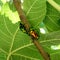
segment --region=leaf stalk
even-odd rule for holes
[[[56,1],[51,0],[47,0],[48,3],[52,6],[59,12],[60,12],[60,5],[55,2]]]

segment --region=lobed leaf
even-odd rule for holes
[[[9,4],[6,3],[5,5],[3,6],[1,14],[0,14],[0,51],[3,53],[4,56],[3,56],[3,60],[19,60],[22,59],[22,60],[40,60],[40,59],[43,60],[43,59],[33,44],[32,44],[31,39],[26,33],[24,33],[19,29],[19,24],[20,22],[12,23],[12,21],[10,20],[11,15],[10,14],[11,12],[10,8],[9,8]],[[1,56],[2,56],[2,54],[0,54],[0,58],[2,60]],[[11,19],[13,19],[14,14],[13,14]],[[9,11],[9,15],[8,15],[8,11]],[[31,47],[33,47],[31,48]],[[36,56],[36,55],[38,55]],[[3,12],[3,13],[2,13]],[[13,12],[14,13],[14,12]],[[18,20],[17,21],[18,21]],[[33,55],[32,54],[33,54]],[[4,57],[5,56],[5,57]]]
[[[2,10],[0,14],[0,60],[44,60],[34,45],[31,41],[30,35],[29,37],[25,32],[24,34],[19,28],[19,23],[17,19],[19,19],[18,15],[14,12],[16,11],[14,7],[15,6],[13,6],[8,3],[6,3],[6,4],[2,6]],[[56,32],[49,33],[45,35],[40,35],[40,36],[39,40],[38,40],[46,52],[50,54],[51,60],[58,60],[60,59],[59,55],[60,57],[60,47],[57,49],[53,49],[52,46],[56,46],[60,45],[60,31],[57,31],[57,32],[54,30],[59,30],[60,28],[60,22],[58,25],[58,20],[60,19],[59,15],[60,16],[58,12],[51,6],[48,4],[47,3],[48,8],[47,6],[48,11],[47,9],[47,14],[45,19],[47,19],[43,22],[48,26],[47,28],[51,31],[55,31]],[[39,24],[44,18],[46,13],[46,1],[44,0],[24,0],[23,7],[25,8],[23,9],[26,15],[26,16],[33,27],[36,28]],[[17,23],[13,23],[12,20],[15,21],[15,17],[17,21],[15,22]],[[50,22],[50,19],[48,17],[49,15],[52,20]],[[56,24],[54,23],[53,25],[53,22],[56,22]],[[56,26],[57,25],[59,26]]]
[[[45,51],[49,53],[50,55],[51,60],[59,60],[60,59],[59,55],[60,57],[60,31],[55,32],[57,31],[50,33],[43,35],[42,34],[40,39],[39,39],[41,44],[45,50]],[[58,48],[58,46],[59,46],[59,47]]]

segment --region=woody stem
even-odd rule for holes
[[[29,22],[28,22],[26,17],[21,7],[21,0],[13,0],[15,6],[18,12],[20,18],[24,25],[24,27],[25,27],[27,32],[31,31],[28,29],[30,29],[30,25]],[[32,39],[33,42],[39,51],[42,56],[43,56],[44,60],[50,60],[49,56],[48,55],[44,50],[41,45],[40,45],[36,39]]]

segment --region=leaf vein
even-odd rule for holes
[[[8,28],[4,17],[3,16],[4,20],[5,26],[10,35],[13,36],[9,29]]]
[[[34,5],[38,0],[35,0],[27,12],[26,15],[27,16]]]

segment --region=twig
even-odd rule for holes
[[[45,52],[40,44],[37,40],[33,40],[33,42],[39,51],[42,56],[43,56],[44,60],[50,60],[50,58],[49,54]]]
[[[31,31],[30,30],[30,25],[28,21],[27,22],[27,18],[26,18],[24,13],[21,7],[21,1],[17,0],[13,0],[15,6],[18,12],[19,16],[25,27],[27,32]],[[50,58],[46,52],[44,51],[42,47],[36,39],[32,39],[33,42],[39,51],[41,55],[42,55],[45,60],[50,60]]]
[[[18,12],[20,18],[25,27],[27,32],[29,31],[30,27],[29,23],[25,16],[25,15],[22,10],[21,7],[21,1],[19,0],[13,0],[15,6]]]

